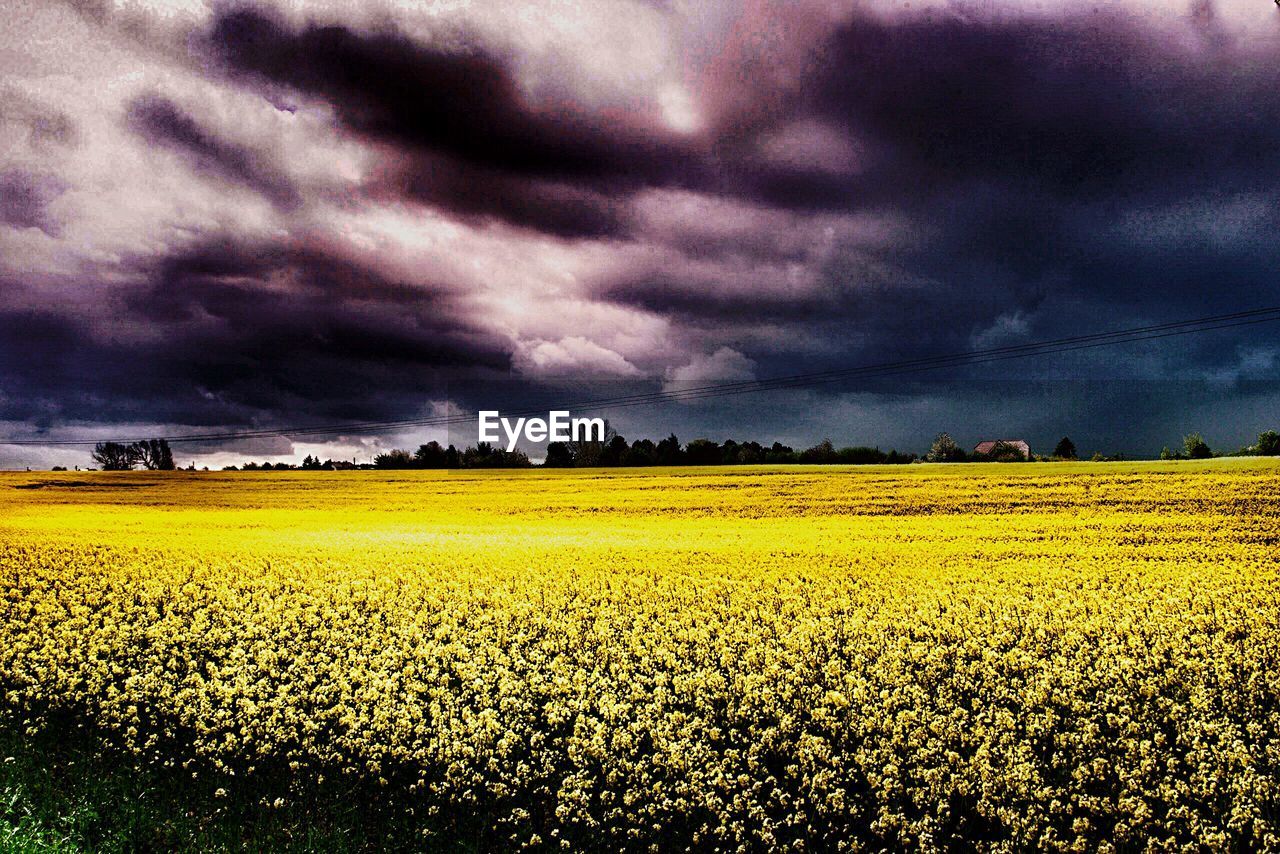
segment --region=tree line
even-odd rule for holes
[[[1016,462],[1028,460],[1019,447],[999,441],[985,454],[966,452],[947,432],[938,435],[922,459],[915,454],[864,446],[835,447],[829,438],[801,451],[776,441],[767,446],[755,441],[739,442],[729,439],[719,443],[702,437],[683,444],[674,433],[661,440],[639,439],[629,442],[607,423],[602,441],[549,443],[543,465],[550,468],[738,465],[761,464],[906,464],[919,460],[940,463],[975,462]],[[526,468],[534,465],[522,450],[507,451],[486,441],[460,449],[434,441],[419,446],[416,451],[397,449],[376,455],[370,465],[306,456],[300,464],[247,462],[240,466],[227,466],[223,470],[331,470],[365,468],[396,470],[439,469]],[[91,456],[102,470],[119,471],[140,467],[150,470],[173,470],[175,466],[171,449],[165,439],[150,439],[129,443],[103,442],[96,445]],[[1160,460],[1205,459],[1217,456],[1280,456],[1280,432],[1269,430],[1259,434],[1257,443],[1226,454],[1215,453],[1199,432],[1185,436],[1180,450],[1162,449]],[[1036,461],[1068,461],[1080,458],[1072,439],[1063,436],[1049,456],[1033,456]],[[1093,454],[1093,461],[1115,461],[1123,457]]]
[[[444,448],[438,442],[432,441],[419,447],[414,453],[403,450],[394,450],[374,456],[374,467],[382,469],[462,469],[485,468],[525,468],[533,465],[527,455],[519,450],[507,451],[488,442],[480,442],[475,446],[468,446],[461,451],[451,444]]]
[[[1205,459],[1217,456],[1280,456],[1280,432],[1270,430],[1260,433],[1256,443],[1224,454],[1213,451],[1199,432],[1184,436],[1182,450],[1172,450],[1167,446],[1162,449],[1159,459],[1166,460],[1189,459]]]
[[[392,470],[425,469],[522,468],[534,465],[522,450],[509,452],[483,441],[476,446],[468,446],[460,451],[453,445],[443,446],[435,441],[421,445],[415,452],[399,449],[377,454],[371,464],[357,464],[351,461],[326,459],[322,461],[318,456],[307,455],[300,464],[247,462],[239,466],[225,466],[223,471],[311,470],[387,469]]]
[[[629,442],[607,426],[604,441],[556,443],[548,445],[545,466],[552,467],[669,466],[683,465],[694,466],[757,464],[905,464],[915,460],[917,456],[892,450],[885,452],[873,447],[835,447],[829,438],[800,451],[776,441],[769,445],[754,441],[739,442],[732,439],[719,442],[704,438],[695,439],[683,445],[674,433],[656,442],[646,438]]]
[[[603,440],[549,443],[543,466],[554,468],[590,467],[689,466],[751,464],[825,463],[830,464],[894,464],[915,462],[916,455],[865,447],[836,448],[829,439],[800,451],[777,442],[767,446],[755,441],[738,442],[730,439],[720,443],[701,437],[684,444],[673,434],[662,440],[638,439],[629,442],[607,423]],[[376,456],[372,462],[376,469],[521,468],[532,464],[522,451],[508,452],[484,442],[461,451],[432,441],[413,452],[398,449]],[[308,460],[304,460],[302,468],[308,468]]]

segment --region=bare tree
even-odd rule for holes
[[[105,471],[120,471],[132,469],[136,461],[133,447],[125,444],[114,442],[105,442],[97,444],[91,454],[92,459]]]
[[[173,470],[175,465],[170,447],[167,441],[163,439],[152,439],[135,442],[128,448],[132,453],[135,461],[148,470]]]
[[[603,441],[571,441],[567,443],[569,452],[575,466],[580,467],[593,467],[600,464],[605,451],[618,435],[606,418],[604,422],[605,427]]]

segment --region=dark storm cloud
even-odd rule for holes
[[[393,30],[365,34],[340,26],[309,25],[296,30],[270,15],[244,8],[219,15],[208,34],[207,47],[234,75],[294,89],[331,103],[343,123],[357,133],[410,147],[443,153],[467,162],[520,175],[629,184],[645,173],[677,171],[678,148],[658,132],[604,126],[596,116],[569,103],[535,108],[525,102],[506,62],[474,44],[448,51],[420,44]]]
[[[244,7],[220,14],[202,44],[217,68],[276,100],[283,89],[328,102],[347,131],[390,146],[397,152],[382,176],[365,189],[378,198],[392,193],[440,207],[466,218],[493,217],[518,226],[568,238],[620,236],[626,232],[625,199],[641,187],[675,185],[708,186],[717,182],[713,164],[694,145],[640,118],[603,117],[568,101],[538,105],[527,103],[513,74],[509,60],[477,43],[442,48],[421,44],[392,29],[367,34],[340,25],[292,27],[273,15]]]
[[[407,392],[422,378],[414,372],[454,368],[505,369],[509,363],[505,350],[467,320],[445,287],[411,287],[353,263],[313,253],[287,250],[256,252],[241,247],[216,245],[164,260],[149,283],[134,295],[132,312],[155,323],[171,318],[181,339],[181,361],[192,383],[215,393],[238,388],[253,405],[288,412],[292,407],[281,407],[280,398],[348,408],[382,392]]]
[[[231,241],[212,240],[159,258],[136,258],[133,268],[145,283],[133,293],[134,309],[148,316],[158,312],[156,319],[192,316],[192,311],[208,312],[219,304],[219,296],[245,291],[249,297],[294,302],[309,300],[332,302],[336,311],[366,304],[386,306],[388,310],[423,311],[445,323],[460,320],[459,289],[443,283],[417,284],[391,277],[369,266],[322,250],[266,243],[249,245]]]
[[[850,186],[851,196],[861,203],[900,206],[936,230],[933,245],[939,258],[977,258],[1026,275],[1087,260],[1096,231],[1132,211],[1193,200],[1215,201],[1237,194],[1261,194],[1274,207],[1280,182],[1280,64],[1223,47],[1171,45],[1169,35],[1139,30],[1129,19],[1097,13],[1074,19],[973,23],[950,18],[889,23],[860,18],[832,36],[827,55],[830,61],[805,108],[867,142],[869,166]],[[1188,217],[1187,232],[1209,224]],[[1161,250],[1180,250],[1172,239]]]
[[[12,169],[0,173],[0,223],[13,228],[36,228],[51,236],[57,236],[61,227],[48,210],[49,204],[67,189],[66,184],[55,176],[34,174],[21,169]]]
[[[441,48],[420,43],[392,29],[367,33],[339,25],[310,24],[296,28],[269,13],[243,6],[219,14],[202,43],[214,66],[277,101],[281,90],[299,92],[330,104],[347,131],[393,146],[399,153],[399,170],[370,188],[374,193],[392,191],[467,216],[493,216],[516,225],[566,237],[624,236],[629,225],[622,208],[631,194],[646,187],[683,187],[750,197],[793,207],[832,207],[850,202],[849,187],[831,183],[803,169],[774,166],[744,152],[743,128],[726,126],[724,139],[682,138],[650,117],[618,111],[604,116],[567,100],[544,104],[530,104],[518,87],[510,60],[477,42]]]
[[[1272,213],[1243,228],[1265,229],[1280,199],[1280,67],[1270,58],[1231,44],[1182,45],[1168,34],[1140,28],[1130,19],[1093,12],[1076,18],[977,23],[948,18],[894,23],[856,20],[831,38],[829,66],[808,108],[867,141],[872,165],[851,188],[865,201],[903,207],[932,234],[930,246],[909,261],[916,270],[941,279],[958,277],[967,299],[985,289],[967,284],[981,276],[1008,276],[1035,298],[1054,286],[1079,296],[1149,303],[1154,288],[1173,309],[1200,305],[1206,289],[1222,295],[1221,285],[1206,278],[1248,270],[1255,290],[1276,295],[1268,277],[1257,276],[1276,254],[1243,235],[1248,246],[1207,245],[1196,236],[1215,229],[1216,207],[1246,195]],[[1178,221],[1153,243],[1137,226],[1121,237],[1116,225],[1168,206],[1181,206]]]
[[[0,312],[0,364],[6,365],[0,419],[54,422],[59,419],[224,425],[300,423],[414,415],[452,379],[487,371],[501,373],[509,368],[510,357],[504,345],[463,318],[447,289],[404,285],[348,261],[303,251],[212,243],[198,249],[139,263],[134,284],[127,287],[119,314],[107,307],[72,318],[51,310],[18,309]]]
[[[368,190],[375,195],[396,195],[446,209],[464,219],[473,220],[495,217],[508,223],[565,238],[599,238],[623,235],[629,227],[622,203],[614,195],[591,186],[530,179],[441,157],[420,157],[388,181],[370,186]]]
[[[1075,198],[1115,197],[1126,193],[1172,197],[1207,188],[1228,191],[1268,185],[1280,171],[1274,154],[1280,134],[1280,68],[1266,57],[1235,54],[1229,47],[1192,49],[1171,43],[1169,35],[1139,29],[1126,17],[1098,13],[1062,20],[1035,19],[977,23],[950,18],[889,23],[860,18],[832,36],[827,67],[811,108],[871,140],[883,177],[909,177],[911,186],[925,189],[976,180],[1017,181]]]
[[[155,93],[137,97],[129,105],[126,118],[129,127],[150,144],[168,147],[185,155],[197,169],[208,171],[222,178],[254,189],[280,207],[287,209],[295,208],[302,202],[299,193],[290,183],[282,170],[248,147],[226,139],[200,122],[169,99]]]
[[[1280,245],[1271,239],[1280,203],[1280,64],[1248,47],[1218,38],[1192,45],[1118,15],[1088,13],[1069,17],[979,20],[918,16],[897,20],[858,15],[831,35],[804,92],[774,123],[818,122],[859,143],[860,163],[850,175],[770,168],[752,171],[750,159],[725,163],[739,194],[785,208],[895,211],[920,236],[877,251],[874,259],[900,276],[901,286],[846,253],[821,261],[826,285],[786,295],[708,289],[697,277],[620,278],[601,289],[602,297],[675,316],[703,328],[743,329],[745,321],[794,323],[798,339],[832,342],[838,361],[856,352],[868,359],[968,350],[973,336],[1006,315],[1025,316],[1030,338],[1051,338],[1080,330],[1207,314],[1280,302]],[[1182,364],[1205,368],[1235,359],[1236,338],[1219,336],[1218,343],[1180,340],[1162,346]],[[811,358],[749,352],[766,367],[783,371],[811,363]],[[1266,341],[1264,327],[1238,333],[1244,340]],[[769,243],[744,238],[741,252]]]

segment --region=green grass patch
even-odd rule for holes
[[[99,742],[87,729],[77,725],[51,726],[29,735],[13,722],[0,726],[0,852],[69,852],[232,851],[339,852],[377,850],[466,850],[476,848],[476,840],[423,834],[425,826],[403,810],[404,805],[378,801],[372,793],[349,787],[310,791],[301,795],[286,784],[264,779],[233,784],[228,780],[202,779],[200,773],[176,768],[162,772],[147,769]]]

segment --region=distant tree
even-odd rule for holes
[[[97,444],[91,454],[91,458],[105,471],[120,471],[132,469],[135,464],[136,460],[132,446],[114,442],[103,442]]]
[[[67,471],[66,466],[53,466],[51,469],[52,472],[63,472]]]
[[[568,444],[564,442],[553,442],[548,444],[546,451],[546,456],[544,462],[544,466],[549,467],[571,467],[575,464]]]
[[[655,448],[656,461],[658,465],[680,465],[684,460],[680,442],[674,433],[659,441]]]
[[[606,418],[604,424],[605,428],[603,439],[577,440],[568,443],[575,465],[581,467],[593,467],[610,464],[604,457],[606,448],[611,445],[618,434]]]
[[[878,448],[872,447],[859,446],[841,448],[837,453],[838,461],[843,464],[859,465],[884,463],[888,456]]]
[[[756,464],[764,461],[766,450],[757,442],[753,441],[749,441],[742,444],[738,452],[738,462],[742,464]]]
[[[778,464],[796,463],[798,459],[794,449],[779,442],[775,441],[765,454],[764,459],[765,463]]]
[[[1173,451],[1168,446],[1164,446],[1160,454],[1160,459],[1165,461],[1172,460],[1183,459],[1185,458],[1182,453]]]
[[[163,439],[151,439],[138,441],[129,446],[129,451],[132,455],[134,461],[149,470],[175,470],[175,465],[170,447],[167,441]]]
[[[631,445],[624,457],[624,465],[633,466],[651,466],[656,464],[657,458],[656,444],[652,440],[646,439],[637,439]]]
[[[1256,449],[1257,455],[1270,456],[1275,456],[1280,455],[1280,434],[1273,430],[1269,430],[1259,434]]]
[[[1078,455],[1076,447],[1070,438],[1064,436],[1057,444],[1053,451],[1052,456],[1062,460],[1074,460],[1078,459]]]
[[[495,449],[491,442],[479,442],[475,447],[468,446],[462,453],[462,466],[468,468],[483,468],[490,467],[491,459],[495,453]]]
[[[407,469],[411,467],[413,463],[413,458],[408,451],[400,449],[395,449],[388,452],[376,455],[374,458],[374,467],[381,469]]]
[[[622,435],[614,435],[603,449],[597,461],[597,465],[604,466],[618,466],[622,464],[629,449],[628,443]]]
[[[718,443],[705,438],[700,438],[690,441],[685,447],[685,461],[688,465],[697,466],[715,465],[721,462],[721,451]]]
[[[222,468],[222,471],[227,472],[239,471],[239,467],[235,465],[227,465]]]
[[[446,451],[436,440],[420,446],[414,454],[414,466],[429,469],[436,469],[445,468],[447,463]]]
[[[916,454],[912,453],[904,454],[896,451],[896,449],[892,449],[886,456],[885,461],[886,464],[908,464],[917,460]]]
[[[474,447],[466,447],[461,456],[462,468],[523,468],[531,465],[527,455],[518,450],[508,452],[487,442],[480,442]]]
[[[461,456],[455,446],[450,443],[445,452],[445,468],[454,469],[461,467]]]
[[[829,438],[801,452],[799,461],[806,464],[835,463],[838,459],[835,449]]]
[[[1212,457],[1212,451],[1203,438],[1200,433],[1191,433],[1184,437],[1184,447],[1187,457],[1191,459],[1204,459]]]
[[[936,437],[926,458],[930,462],[961,462],[965,460],[965,452],[957,444],[948,433],[943,432]]]

